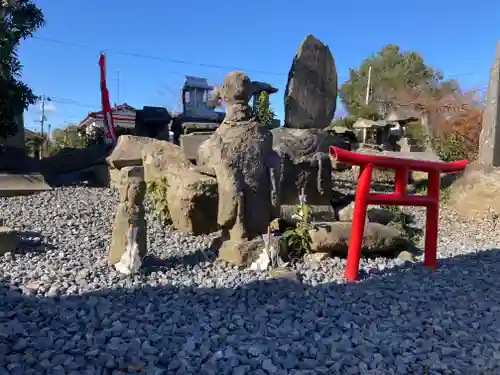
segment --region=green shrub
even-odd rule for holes
[[[432,139],[432,144],[433,148],[436,153],[442,160],[447,162],[466,159],[469,160],[471,156],[470,156],[467,148],[465,142],[462,137],[456,134],[447,134],[449,135],[439,136]]]
[[[147,194],[150,201],[152,205],[153,212],[157,219],[163,224],[167,225],[172,223],[170,213],[167,202],[168,183],[166,178],[161,178],[160,180],[149,182],[147,185]]]
[[[418,147],[425,149],[428,143],[428,136],[425,130],[420,121],[415,121],[407,124],[405,131],[405,136],[406,136],[414,141]]]

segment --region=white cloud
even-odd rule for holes
[[[45,112],[56,112],[56,107],[54,103],[50,101],[46,101],[44,105],[45,109]],[[42,106],[40,102],[40,110],[42,109],[41,106]]]

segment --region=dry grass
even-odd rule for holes
[[[492,168],[483,168],[472,164],[466,171],[462,177],[451,186],[448,203],[456,212],[469,219],[478,219],[487,218],[494,219],[500,215],[500,169]]]

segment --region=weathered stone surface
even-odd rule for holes
[[[143,167],[125,167],[120,170],[121,178],[120,180],[121,184],[119,189],[120,197],[120,203],[118,204],[112,230],[112,239],[108,255],[108,264],[115,264],[119,262],[127,247],[127,236],[130,225],[137,227],[137,234],[136,239],[140,257],[144,257],[147,253],[147,245],[145,211],[143,202],[146,192],[146,184],[144,180],[144,172]]]
[[[214,240],[214,246],[219,249],[218,252],[218,258],[223,261],[240,267],[248,267],[258,259],[264,248],[264,241],[260,238],[255,238],[251,240],[230,240],[220,241],[216,244]]]
[[[365,227],[363,241],[362,253],[366,256],[382,255],[385,256],[395,256],[403,249],[407,247],[407,243],[396,229],[377,223],[368,222]],[[325,222],[323,223],[315,223],[315,228],[310,231],[313,251],[323,253],[329,253],[336,256],[347,256],[348,243],[350,235],[351,223],[345,222],[333,222],[331,223]]]
[[[0,227],[0,257],[6,253],[11,252],[15,250],[19,242],[19,237],[17,231],[6,227]]]
[[[280,212],[279,198],[277,189],[279,176],[279,160],[272,148],[272,133],[260,124],[255,121],[248,101],[257,88],[243,72],[231,72],[225,77],[217,95],[226,102],[226,117],[220,126],[205,143],[202,147],[206,152],[199,154],[200,164],[213,172],[217,180],[219,197],[218,212],[218,223],[223,231],[224,237],[233,243],[245,242],[254,239],[267,231],[267,227],[273,218],[279,216]],[[225,243],[219,254],[224,254]]]
[[[279,205],[272,205],[271,196],[274,190],[269,167],[273,164],[272,134],[258,123],[250,121],[244,124],[231,125],[225,122],[221,126],[208,141],[212,143],[212,150],[210,154],[210,161],[207,165],[213,168],[218,182],[219,202],[219,224],[223,227],[230,228],[236,238],[251,238],[266,232],[267,226],[273,218],[279,216]],[[276,168],[279,168],[279,162],[275,160]]]
[[[167,196],[167,203],[174,228],[182,232],[186,232],[196,234],[205,234],[214,232],[218,230],[217,216],[218,204],[218,185],[216,179],[199,173],[193,170],[184,170],[167,172],[165,176],[168,183]]]
[[[328,46],[319,41],[313,35],[308,35],[300,44],[290,70],[285,95],[285,127],[292,128],[310,128],[323,129],[330,124],[334,116],[336,108],[338,79],[334,59]]]
[[[391,169],[390,169],[373,168],[371,181],[377,183],[387,184],[391,184],[394,183],[395,179],[395,170]],[[353,165],[352,170],[355,176],[359,176],[359,166],[354,166]]]
[[[109,169],[110,187],[114,189],[118,189],[120,185],[120,178],[121,180],[120,170],[114,168],[110,166]]]
[[[482,126],[482,130],[480,135],[478,159],[478,163],[489,166],[498,167],[500,166],[500,96],[500,40],[496,48],[496,54],[491,68],[486,101],[486,107],[483,115]]]
[[[220,238],[218,238],[213,242],[212,247],[219,250],[218,256],[220,260],[224,261],[231,264],[242,267],[248,267],[257,260],[263,252],[265,244],[262,237],[257,237],[251,240],[228,240],[224,235]],[[271,242],[271,246],[278,250],[278,257],[283,260],[288,260],[288,254],[286,246],[282,238],[280,237],[274,237]]]
[[[284,268],[274,268],[269,270],[269,278],[274,279],[278,279],[297,282],[300,282],[300,274],[296,271],[291,270]]]
[[[126,166],[138,166],[142,165],[142,152],[145,146],[150,143],[161,142],[155,139],[146,137],[141,137],[129,135],[123,135],[118,138],[117,143],[112,153],[106,159],[109,165],[116,169],[120,169]]]
[[[146,182],[154,181],[162,178],[169,172],[177,172],[187,170],[194,166],[184,154],[181,150],[179,146],[167,141],[154,140],[153,142],[149,142],[143,146],[141,153],[142,157],[142,161],[144,168],[144,176]]]
[[[196,132],[180,136],[180,146],[181,150],[186,157],[190,160],[197,160],[198,151],[201,144],[209,138],[211,134],[207,132]]]
[[[303,187],[309,203],[313,205],[328,205],[332,196],[332,166],[329,151],[329,146],[347,147],[341,138],[320,129],[285,129],[272,129],[273,139],[273,148],[279,156],[281,160],[280,195],[282,204],[299,204],[298,197]]]
[[[0,197],[7,197],[33,194],[45,191],[53,190],[46,182],[43,176],[38,173],[23,174],[13,173],[0,173]]]
[[[410,252],[405,250],[406,251],[401,251],[397,256],[398,259],[405,261],[411,261],[414,259],[414,255]]]
[[[392,211],[380,208],[376,208],[372,207],[367,210],[367,217],[369,221],[381,224],[386,225],[391,222],[395,219],[395,215]],[[354,208],[354,202],[353,202],[339,211],[339,220],[344,222],[348,222],[352,221]]]
[[[218,199],[217,182],[215,178],[198,172],[195,167],[177,145],[164,141],[154,141],[143,146],[142,155],[146,183],[165,179],[168,185],[167,192],[167,203],[174,228],[180,231],[196,234],[211,233],[218,229],[217,219]]]

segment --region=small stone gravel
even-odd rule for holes
[[[500,374],[500,289],[497,285],[500,272],[500,235],[493,222],[465,223],[445,207],[441,213],[438,271],[432,274],[419,262],[379,259],[361,261],[361,282],[346,285],[342,280],[346,260],[328,259],[318,264],[302,262],[294,266],[302,281],[270,279],[264,274],[235,268],[218,262],[208,248],[215,235],[194,237],[163,228],[150,217],[148,224],[149,255],[141,274],[125,278],[106,265],[107,247],[110,241],[110,225],[118,197],[112,190],[81,187],[67,187],[27,197],[0,198],[0,215],[6,225],[22,232],[23,240],[19,249],[0,258],[0,374],[90,374],[234,374]],[[424,211],[411,209],[419,226],[423,225]]]

